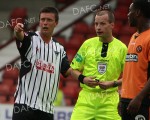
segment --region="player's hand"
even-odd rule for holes
[[[96,87],[96,86],[100,84],[96,81],[95,80],[94,78],[96,77],[85,77],[83,81],[84,83],[85,84],[90,87]]]
[[[138,112],[142,102],[142,99],[141,99],[137,97],[135,97],[135,98],[131,100],[127,108],[128,113],[132,115],[137,113]]]
[[[100,80],[99,85],[100,88],[105,90],[109,88],[113,87],[114,82],[112,81],[101,81]]]
[[[14,31],[17,33],[22,32],[24,27],[25,26],[21,23],[16,23],[18,24],[14,27]]]

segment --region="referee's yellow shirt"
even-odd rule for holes
[[[101,81],[113,81],[118,79],[120,75],[120,74],[123,70],[127,49],[126,45],[119,40],[115,38],[108,44],[108,48],[106,57],[101,57],[102,51],[103,42],[101,42],[101,38],[99,37],[95,37],[89,39],[84,42],[78,51],[71,64],[71,66],[72,68],[80,71],[83,75],[88,76],[92,76]],[[94,88],[88,87],[87,85],[80,83],[82,84],[80,84],[83,89],[94,91],[103,91],[99,86],[97,86]],[[105,91],[110,92],[115,91],[118,89],[116,88],[112,88],[105,90]]]

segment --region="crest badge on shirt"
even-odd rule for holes
[[[142,50],[142,46],[140,45],[139,44],[136,48],[137,53],[140,53]]]
[[[106,71],[107,67],[107,63],[101,62],[99,62],[98,65],[98,71],[100,74],[104,74]]]

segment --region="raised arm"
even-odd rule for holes
[[[24,25],[22,23],[18,23],[15,27],[14,30],[14,34],[17,39],[21,41],[23,40],[24,36],[24,29],[23,31]]]

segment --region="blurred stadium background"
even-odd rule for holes
[[[25,30],[35,31],[38,30],[38,20],[39,18],[38,13],[40,9],[45,6],[54,6],[58,8],[60,13],[60,18],[59,23],[54,32],[54,36],[59,42],[65,46],[70,63],[77,51],[83,42],[87,39],[91,37],[96,35],[93,22],[94,18],[94,12],[96,8],[99,8],[100,4],[108,3],[114,10],[116,21],[115,27],[113,31],[114,36],[122,41],[123,41],[127,46],[131,36],[135,31],[135,29],[129,27],[127,19],[127,15],[129,6],[132,0],[11,0],[1,0],[0,5],[0,120],[11,120],[11,112],[7,117],[7,114],[4,116],[1,110],[6,108],[6,110],[9,109],[9,105],[11,108],[14,101],[13,96],[16,88],[19,69],[20,60],[19,53],[16,48],[15,41],[13,35],[13,28],[17,22],[21,22],[25,24]],[[60,107],[60,109],[64,107],[68,107],[68,110],[72,110],[72,107],[69,107],[75,105],[80,89],[79,82],[71,77],[67,78],[63,78],[61,75],[60,80],[60,84],[59,86],[60,94],[57,99],[60,99],[61,103],[56,103],[56,105]],[[61,118],[61,120],[68,120],[71,113],[62,113],[68,117],[57,117],[56,120]],[[3,107],[3,105],[7,105]]]

